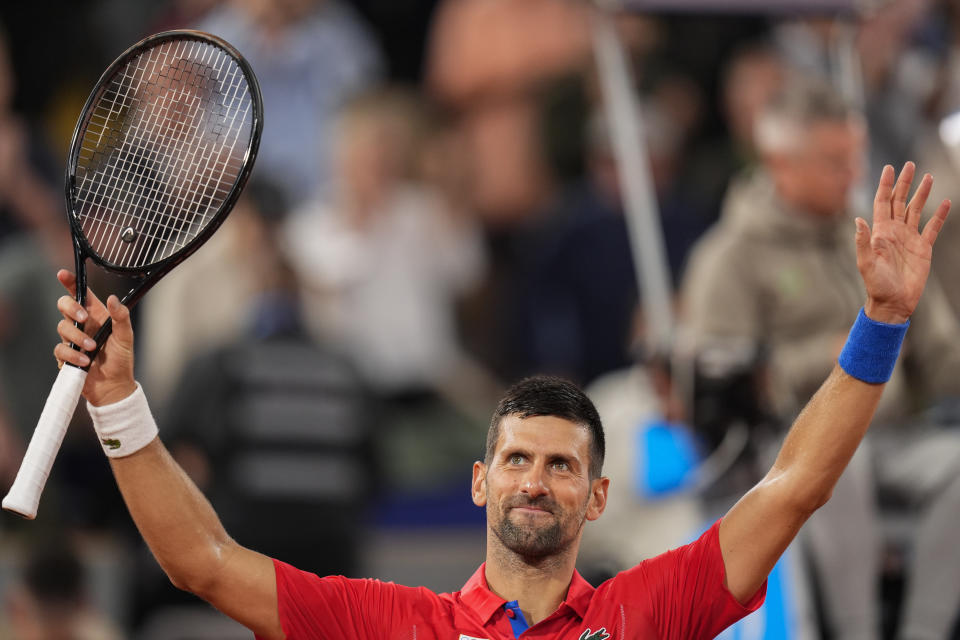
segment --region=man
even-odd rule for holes
[[[812,395],[833,365],[864,292],[847,235],[851,222],[845,213],[860,174],[866,132],[863,117],[826,85],[795,79],[768,106],[759,119],[756,138],[763,164],[731,185],[719,224],[701,240],[692,255],[682,287],[686,324],[698,349],[713,349],[746,340],[763,346],[769,357],[769,383],[774,407],[786,426]],[[956,342],[957,323],[938,285],[932,278],[912,320],[913,327],[877,412],[878,426],[840,481],[829,504],[806,527],[827,618],[834,636],[841,640],[879,638],[878,589],[882,530],[876,510],[876,490],[923,506],[914,532],[906,602],[900,630],[903,638],[946,638],[960,605],[960,555],[952,553],[957,511],[960,507],[960,434],[908,423],[913,413],[936,398],[960,392],[960,344]]]
[[[895,184],[893,167],[885,168],[876,196],[872,231],[864,220],[857,220],[856,251],[867,292],[866,304],[837,366],[793,426],[770,473],[696,542],[645,562],[593,589],[573,570],[584,522],[599,518],[606,503],[609,480],[601,475],[604,447],[602,429],[592,404],[572,385],[545,377],[519,383],[499,405],[491,427],[484,461],[473,464],[472,499],[487,512],[487,561],[457,594],[442,594],[375,581],[311,576],[239,545],[225,533],[210,505],[171,458],[159,439],[143,395],[133,376],[133,339],[128,310],[112,295],[105,306],[91,295],[85,310],[69,295],[59,299],[61,343],[54,350],[58,359],[80,367],[89,364],[88,358],[65,343],[90,344],[73,322],[87,322],[88,331],[111,316],[115,330],[87,378],[83,392],[119,485],[138,528],[173,583],[196,594],[253,630],[261,638],[511,638],[530,628],[525,636],[598,640],[626,638],[709,638],[762,603],[766,576],[810,514],[827,501],[833,486],[864,435],[882,393],[884,373],[892,368],[903,332],[926,283],[933,244],[950,208],[945,200],[920,234],[917,224],[933,180],[926,175],[908,206],[907,198],[915,167],[908,163]],[[57,277],[69,291],[75,286],[74,275],[62,270]]]
[[[257,159],[258,175],[278,184],[293,206],[298,207],[318,195],[324,195],[331,185],[331,159],[327,153],[336,130],[335,119],[337,107],[358,92],[379,82],[384,74],[386,63],[377,41],[352,3],[335,0],[249,0],[242,2],[216,3],[197,25],[200,30],[220,35],[243,53],[257,71],[261,91],[272,121],[262,137]]]

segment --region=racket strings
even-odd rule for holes
[[[201,188],[191,193],[190,209],[204,212],[199,221],[194,218],[189,219],[189,229],[187,224],[188,220],[185,217],[179,231],[181,241],[170,244],[170,254],[180,249],[203,229],[208,220],[207,213],[218,208],[230,190],[223,192],[222,196],[216,197],[225,183],[225,179],[229,174],[231,186],[236,179],[242,167],[242,163],[238,165],[233,173],[227,174],[228,159],[235,157],[235,150],[239,137],[235,135],[225,151],[223,161],[219,158],[210,165],[216,156],[212,153],[205,156],[204,166],[200,172],[202,184]],[[247,100],[242,111],[238,109],[230,109],[230,119],[226,124],[226,130],[231,131],[235,130],[237,118],[242,115],[245,122],[252,103]],[[231,108],[240,97],[239,93],[241,89],[246,89],[245,83],[230,82],[233,89],[229,96]],[[223,127],[218,124],[213,129],[215,135],[223,131]],[[239,72],[239,67],[233,67],[231,78]],[[215,197],[217,200],[216,208],[214,204]],[[219,164],[219,176],[216,168]]]
[[[156,184],[156,172],[153,158],[156,154],[145,154],[142,150],[143,145],[136,142],[118,156],[124,160],[115,164],[114,168],[120,168],[120,172],[113,175],[124,179],[124,174],[131,174],[135,180],[132,203],[154,207],[155,208],[171,202],[170,197],[159,200],[161,192],[156,186],[150,186]],[[155,218],[141,231],[145,233],[147,238],[164,238],[160,234],[166,230],[169,237],[170,226],[164,223],[164,218]],[[143,155],[144,159],[138,171],[130,171],[129,160]],[[183,134],[184,130],[182,125],[174,128],[173,133],[173,139],[185,140]],[[176,186],[174,183],[173,202],[178,197]],[[142,262],[143,250],[134,261]],[[149,246],[146,242],[140,245],[142,250]],[[131,222],[127,219],[121,226],[125,227]],[[160,149],[160,152],[170,153],[170,149]],[[174,176],[178,171],[179,167],[174,167]],[[120,245],[114,242],[113,249]],[[190,126],[195,129],[195,122]],[[164,103],[163,107],[170,106]]]
[[[139,199],[141,203],[155,208],[162,204],[158,198],[162,192],[156,188],[151,188],[150,184],[156,184],[155,159],[159,152],[170,152],[153,145],[155,151],[144,154],[142,135],[129,136],[121,145],[119,154],[115,156],[116,162],[109,166],[108,181],[103,183],[106,188],[108,205],[115,205],[116,196],[124,195],[134,197],[130,201],[135,202]],[[147,127],[153,129],[158,115],[167,110],[168,104],[155,102],[149,100],[144,103],[161,107],[151,111],[147,119]],[[138,72],[132,75],[125,71],[120,74],[122,80],[126,80],[127,86],[131,86],[131,80],[135,81],[139,90],[139,76],[144,70],[140,67]],[[121,223],[112,223],[114,227],[125,230],[130,222],[128,212],[121,209]],[[99,244],[104,230],[101,223],[98,227],[99,235],[92,236],[93,244]],[[141,231],[146,233],[147,238],[156,238],[149,227],[157,227],[156,221]],[[124,191],[117,187],[131,186],[131,179],[123,180],[131,174],[135,181],[132,190]],[[107,249],[116,249],[119,238],[115,236],[113,245]],[[139,134],[139,127],[135,120],[132,131]],[[137,157],[143,157],[143,161],[136,171]],[[116,261],[116,257],[108,250],[107,254]],[[115,97],[111,102],[111,111],[116,102]],[[130,171],[131,159],[135,170]],[[104,220],[97,215],[96,220],[102,222]],[[139,95],[133,92],[123,95]],[[102,192],[96,192],[96,196],[101,196]],[[155,69],[151,69],[150,73],[156,73]]]
[[[191,196],[191,201],[188,208],[189,211],[204,211],[198,226],[194,218],[182,217],[181,224],[175,231],[175,237],[181,238],[183,242],[168,245],[168,250],[160,257],[165,257],[179,249],[202,229],[206,219],[205,212],[210,210],[213,198],[210,192],[210,183],[213,179],[214,173],[209,167],[213,154],[200,154],[199,158],[189,161],[180,173],[184,173],[188,170],[198,172],[202,177],[205,173],[207,177],[200,189],[188,193],[178,187],[177,191],[179,198],[175,198],[180,206],[187,204],[183,201],[185,196]],[[226,171],[226,164],[223,164],[220,175],[216,180],[221,184]],[[197,231],[192,233],[189,229],[190,226],[195,226]],[[176,136],[175,138],[185,142],[186,137]],[[204,167],[200,168],[200,160],[205,158]],[[190,129],[197,130],[196,123],[192,123]],[[156,227],[164,226],[157,221]],[[235,97],[231,96],[231,104]],[[234,88],[241,85],[234,84]],[[202,110],[197,112],[202,114]],[[208,201],[204,204],[204,199]]]
[[[163,259],[182,249],[204,229],[228,196],[242,171],[246,155],[252,124],[252,100],[244,74],[234,59],[216,46],[196,41],[165,42],[136,56],[112,77],[90,110],[80,144],[74,193],[75,211],[89,245],[105,261],[120,266],[141,267]]]
[[[158,203],[156,200],[156,190],[147,188],[147,193],[144,193],[143,177],[152,173],[150,168],[153,163],[149,162],[150,158],[148,158],[148,161],[143,163],[143,168],[136,175],[140,179],[135,193],[142,199],[146,198],[148,200],[153,202],[147,202],[148,205],[156,207]],[[183,135],[186,131],[182,125],[182,123],[178,123],[173,129],[172,134],[173,134],[172,139],[185,142],[187,138]],[[155,219],[151,226],[158,231],[168,225],[164,225],[160,219]],[[151,113],[151,119],[147,121],[148,126],[153,126],[154,122],[153,121],[157,115],[156,113]],[[165,111],[170,105],[169,101],[164,103],[160,103],[161,107],[160,112]],[[196,129],[196,122],[190,123],[190,129]],[[181,109],[174,108],[172,111],[178,111],[182,112],[184,110],[181,105]],[[175,174],[178,170],[183,168],[174,167]],[[155,235],[150,233],[150,229],[148,227],[147,232],[148,235]],[[162,150],[169,154],[169,149]],[[137,144],[136,147],[139,147],[143,145]],[[176,112],[172,116],[177,117]],[[114,166],[121,166],[119,163]],[[139,151],[134,154],[139,155]]]
[[[183,122],[177,122],[173,128],[171,139],[175,141],[179,140],[182,146],[190,139],[183,133],[195,132],[197,128],[197,118],[194,118],[193,122],[188,122],[185,128]],[[161,218],[154,218],[147,227],[146,231],[148,236],[153,237],[160,237],[159,234],[165,228],[169,229],[169,225],[166,225]],[[164,110],[175,112],[171,115],[175,118],[184,111],[184,106],[178,104],[168,101],[157,103],[162,107],[159,109],[161,117]],[[177,173],[182,173],[184,169],[189,169],[196,170],[198,167],[198,161],[187,158],[187,161],[180,167],[175,166],[173,171],[175,178]],[[174,201],[180,200],[184,200],[185,197],[180,187],[183,181],[179,179],[180,185],[174,184],[173,197]],[[157,113],[150,113],[151,117],[147,124],[152,125]],[[143,262],[143,250],[138,256],[137,262]],[[202,111],[195,111],[195,116],[202,116]],[[150,171],[140,171],[141,177]],[[149,166],[149,163],[144,163],[145,168]],[[165,149],[166,153],[170,153],[170,149]],[[196,95],[192,100],[196,103]],[[188,109],[193,105],[186,105]],[[181,207],[184,202],[179,202]],[[180,78],[174,77],[174,81]],[[141,188],[144,185],[136,185]],[[174,233],[179,229],[173,229]],[[155,207],[157,203],[152,203]],[[145,243],[142,248],[146,247]],[[163,76],[167,74],[160,74]],[[180,155],[183,155],[181,151]]]
[[[165,149],[172,157],[184,160],[179,167],[175,164],[171,172],[173,176],[172,202],[194,215],[198,211],[196,195],[203,192],[203,188],[194,192],[188,207],[186,200],[191,194],[184,192],[184,174],[189,171],[198,172],[200,168],[200,161],[204,156],[203,149],[199,148],[200,154],[191,152],[184,156],[183,147],[190,138],[199,128],[198,119],[203,119],[203,110],[188,104],[186,109],[175,103],[166,102],[163,107],[174,106],[169,110],[177,124],[173,129],[171,139],[180,142],[180,147],[173,150]],[[187,220],[195,216],[182,216],[179,220],[182,224],[172,227],[177,221],[168,222],[165,217],[154,217],[144,229],[145,237],[159,239],[182,238]],[[161,259],[174,252],[182,245],[168,243],[154,260]],[[135,263],[143,264],[147,245],[144,243],[139,254],[136,254]],[[186,127],[179,120],[188,111],[193,111],[193,117]],[[195,95],[191,100],[195,104],[198,99]],[[184,242],[190,239],[188,235]],[[208,161],[211,156],[206,156]],[[167,204],[171,203],[169,198]]]

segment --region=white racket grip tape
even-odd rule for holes
[[[2,502],[2,508],[30,519],[36,518],[40,497],[51,469],[77,405],[87,376],[87,371],[66,364],[61,368],[48,397],[12,487]]]

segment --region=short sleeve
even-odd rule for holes
[[[278,611],[282,628],[288,640],[325,639],[333,640],[389,637],[389,630],[406,616],[420,597],[419,590],[376,580],[349,579],[342,576],[320,577],[274,559],[277,583]]]
[[[766,581],[748,602],[742,604],[735,599],[724,584],[725,571],[719,543],[719,520],[694,542],[662,554],[616,576],[611,586],[623,602],[631,602],[643,609],[651,625],[659,631],[659,637],[666,640],[713,638],[726,628],[760,607],[765,599]]]

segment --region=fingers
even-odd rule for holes
[[[54,355],[61,367],[63,363],[68,363],[80,368],[86,367],[90,365],[90,359],[84,351],[76,350],[66,343],[61,342],[54,347]]]
[[[874,203],[874,224],[884,224],[889,220],[898,220],[918,228],[923,209],[932,189],[933,179],[930,174],[925,173],[908,205],[907,200],[916,170],[916,165],[908,160],[894,184],[894,171],[891,165],[884,166]],[[935,224],[930,233],[935,235],[938,231]]]
[[[75,323],[84,323],[88,318],[88,313],[77,301],[68,295],[64,295],[56,301],[58,309],[64,317],[57,325],[57,331],[63,341],[53,351],[61,368],[65,361],[83,368],[90,362],[88,357],[83,352],[72,348],[71,345],[75,344],[88,351],[96,348],[96,342]]]
[[[869,226],[864,219],[858,217],[855,219],[856,229],[856,234],[855,238],[858,268],[862,271],[867,267],[869,267],[875,259],[871,246],[871,231]]]
[[[855,219],[856,231],[856,244],[858,248],[862,246],[866,247],[870,245],[871,230],[867,222],[862,217],[858,217]]]
[[[64,341],[63,344],[68,346],[72,344],[77,345],[81,348],[87,351],[93,350],[96,346],[96,341],[82,330],[75,325],[71,320],[63,319],[58,323],[57,328],[58,333]]]
[[[90,316],[98,328],[104,322],[109,315],[104,305],[92,290],[88,286],[86,294],[86,308]],[[76,277],[74,273],[65,269],[60,269],[57,274],[57,279],[65,289],[69,292],[71,296],[76,297]]]
[[[925,226],[921,234],[922,238],[928,242],[931,246],[935,243],[941,229],[948,215],[951,205],[950,200],[944,200],[939,206],[931,219]]]
[[[57,273],[57,278],[61,285],[65,287],[70,294],[75,297],[76,295],[76,275],[65,269],[60,269]]]
[[[65,318],[74,322],[83,323],[89,318],[87,311],[71,296],[63,295],[57,301],[57,307],[60,312]]]
[[[885,165],[883,168],[874,203],[875,210],[881,206],[888,205],[891,200],[893,191],[895,171],[892,165]]]
[[[119,300],[116,295],[109,295],[107,302],[107,309],[112,320],[112,336],[127,349],[132,349],[133,341],[133,332],[129,308],[123,305]]]
[[[88,351],[96,348],[96,342],[87,334],[68,319],[64,319],[59,322],[57,326],[58,333],[66,343],[75,344]]]
[[[96,341],[74,324],[81,317],[85,317],[86,313],[74,299],[68,296],[62,296],[58,301],[58,307],[64,316],[57,326],[58,333],[63,341],[54,348],[54,354],[61,366],[65,362],[83,368],[90,364],[90,359],[86,353],[74,349],[71,345],[79,345],[84,351],[91,351],[97,347]],[[112,322],[112,335],[110,339],[116,342],[120,349],[132,353],[133,343],[133,332],[129,308],[123,305],[115,295],[111,295],[107,301],[106,309]],[[87,330],[95,330],[88,325]]]
[[[923,177],[914,195],[906,209],[904,222],[918,228],[924,205],[931,191],[933,183],[933,177],[927,172]]]
[[[914,177],[915,171],[915,166],[913,162],[908,161],[904,166],[894,188],[891,204],[893,220],[905,220],[906,216],[906,205],[910,187]]]

